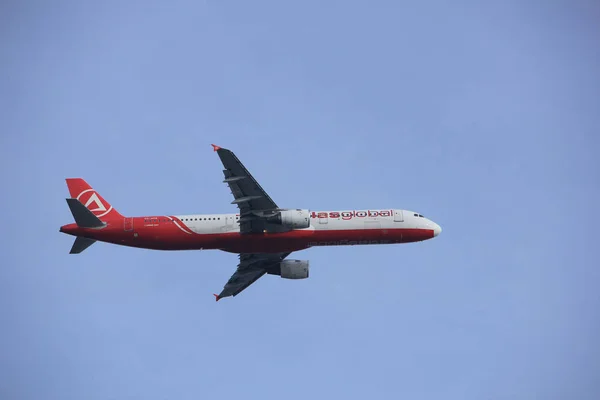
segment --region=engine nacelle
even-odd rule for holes
[[[309,277],[309,261],[305,260],[283,260],[280,264],[280,274],[281,278],[290,279],[304,279]]]
[[[302,229],[310,227],[310,214],[309,210],[296,209],[294,210],[284,210],[280,211],[275,215],[268,218],[267,221],[270,223],[281,225],[287,228],[292,229]]]

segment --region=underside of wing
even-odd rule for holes
[[[290,253],[282,253],[266,254],[260,253],[254,254],[242,253],[240,256],[240,262],[235,272],[228,281],[219,295],[215,295],[217,301],[224,297],[235,296],[241,292],[265,274],[272,270],[276,269],[281,261],[285,259]]]
[[[265,217],[275,214],[278,207],[275,203],[254,178],[232,151],[213,145],[214,149],[223,163],[224,183],[227,183],[234,197],[232,204],[236,204],[239,208],[240,212],[240,233],[251,233],[262,232],[266,227]]]

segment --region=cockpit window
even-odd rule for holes
[[[415,212],[414,216],[417,217],[425,218],[424,217],[424,216],[420,214],[416,214]]]

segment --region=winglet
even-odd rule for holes
[[[210,144],[212,145],[215,152],[221,149],[221,147],[214,144]]]
[[[213,294],[215,297],[217,302],[218,300],[219,302],[220,298],[219,295],[215,294]]]

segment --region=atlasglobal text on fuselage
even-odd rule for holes
[[[292,260],[287,258],[290,253],[316,246],[344,246],[374,244],[392,244],[416,242],[433,238],[441,232],[440,226],[417,212],[392,208],[379,208],[327,211],[280,208],[261,187],[236,156],[229,150],[213,145],[223,164],[224,181],[231,190],[238,213],[221,214],[160,215],[137,217],[126,217],[121,214],[85,181],[79,177],[66,180],[70,195],[67,202],[76,223],[61,226],[60,231],[76,237],[70,254],[79,254],[97,241],[132,247],[159,250],[204,250],[215,249],[239,254],[240,261],[236,270],[216,299],[237,295],[263,275],[270,274],[289,279],[301,279],[309,277],[309,262],[305,260]]]

